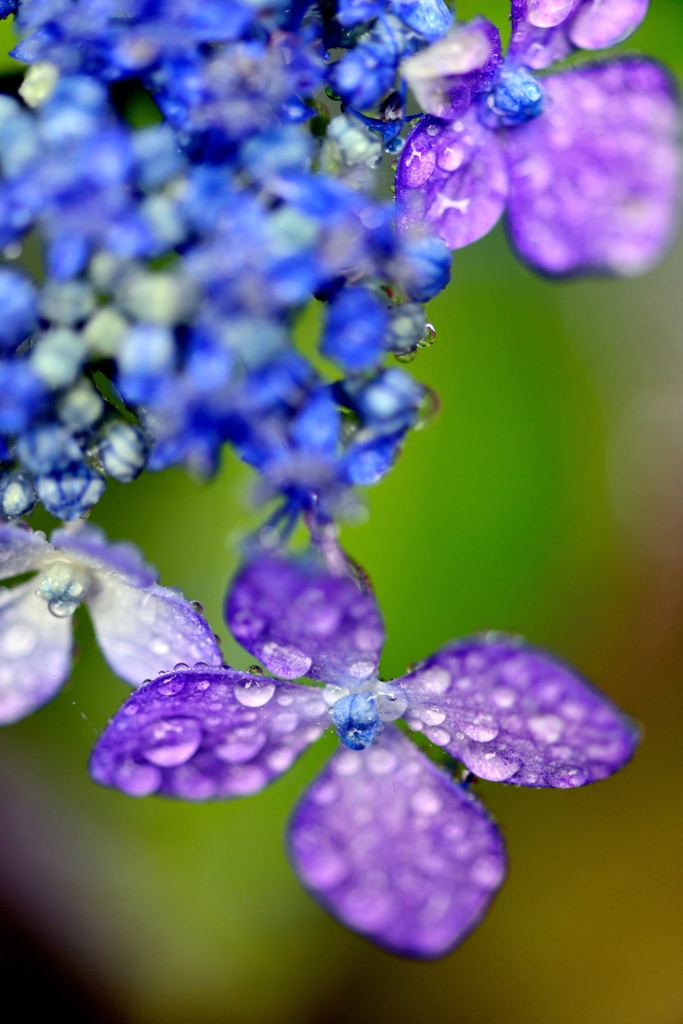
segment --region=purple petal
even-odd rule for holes
[[[509,222],[512,238],[523,259],[547,273],[559,275],[580,272],[602,272],[625,276],[640,273],[655,265],[676,233],[679,198],[680,162],[678,148],[679,112],[670,78],[658,65],[642,59],[624,59],[549,76],[543,80],[547,101],[545,114],[509,131],[505,142],[510,166]]]
[[[399,228],[404,232],[427,226],[441,237],[452,250],[472,243],[489,232],[500,218],[506,203],[508,188],[508,177],[504,154],[495,133],[480,124],[473,110],[462,119],[448,124],[430,117],[422,120],[409,136],[400,158],[396,176]]]
[[[647,12],[649,0],[584,0],[573,17],[569,29],[569,38],[577,47],[588,50],[601,49],[615,45],[630,36],[642,22]]]
[[[42,532],[36,532],[18,525],[0,525],[0,579],[6,579],[37,568],[45,554],[50,550],[50,546]]]
[[[602,779],[622,767],[633,755],[639,737],[637,727],[606,698],[571,669],[545,653],[515,639],[489,634],[448,644],[398,684],[408,702],[406,717],[409,727],[424,732],[430,740],[450,752],[483,779],[536,787],[570,788]]]
[[[260,790],[289,768],[299,754],[322,734],[330,719],[318,688],[296,685],[225,668],[170,672],[136,690],[117,713],[100,738],[91,756],[90,771],[95,781],[137,797],[155,793],[195,801],[248,795]]]
[[[332,575],[311,558],[295,560],[264,553],[245,566],[236,577],[229,592],[226,608],[226,619],[231,630],[240,643],[275,675],[291,679],[305,675],[326,682],[355,686],[372,676],[377,668],[384,639],[384,628],[374,596],[349,575]]]
[[[0,588],[0,724],[8,724],[26,716],[52,698],[69,675],[71,660],[72,636],[72,623],[70,618],[58,618],[50,613],[47,602],[35,594],[35,582],[31,580],[12,589]]]
[[[132,685],[137,685],[161,671],[168,671],[181,662],[191,666],[200,661],[211,666],[221,666],[222,655],[209,624],[180,593],[154,584],[141,590],[127,584],[108,572],[95,572],[93,586],[86,599],[98,642],[106,659],[115,673]]]
[[[52,534],[51,541],[55,548],[65,552],[89,568],[112,574],[132,587],[147,587],[156,582],[158,575],[155,569],[146,564],[139,549],[129,542],[110,543],[102,529],[78,521],[73,527],[56,529]]]
[[[377,743],[361,753],[340,748],[301,800],[290,823],[290,854],[300,879],[314,897],[341,922],[395,953],[426,960],[444,955],[480,921],[505,874],[505,850],[499,831],[472,794],[449,781],[396,727],[388,726]]]
[[[542,0],[535,4],[530,0],[512,0],[511,18],[512,22],[512,31],[509,49],[509,56],[513,61],[537,70],[545,68],[554,63],[563,60],[573,52],[574,48],[567,35],[569,19],[582,0],[571,0],[571,4],[563,0]]]

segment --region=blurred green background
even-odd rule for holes
[[[535,792],[482,783],[477,788],[506,833],[511,863],[509,878],[482,926],[456,952],[437,964],[410,963],[382,953],[331,921],[301,890],[284,857],[282,835],[290,805],[334,746],[327,737],[268,792],[234,803],[192,806],[151,799],[135,801],[90,783],[84,767],[94,738],[129,691],[102,663],[85,614],[78,614],[77,637],[82,652],[67,688],[48,707],[0,734],[0,902],[5,914],[0,950],[5,972],[21,958],[26,978],[70,990],[72,1002],[63,1019],[212,1024],[349,1022],[383,1024],[439,1019],[458,1024],[680,1024],[683,1010],[683,247],[642,280],[551,283],[518,266],[500,230],[455,258],[453,284],[430,308],[438,340],[411,368],[440,394],[443,410],[432,426],[410,438],[395,472],[369,495],[369,522],[344,530],[343,542],[372,575],[388,626],[383,672],[394,675],[453,636],[484,628],[516,631],[568,658],[645,725],[645,741],[634,763],[617,777],[583,791]],[[221,474],[206,486],[177,471],[146,477],[127,487],[111,484],[92,518],[115,538],[130,538],[160,568],[162,581],[203,602],[230,662],[244,668],[253,660],[228,639],[221,615],[222,596],[237,562],[238,538],[257,520],[249,505],[250,474],[228,455]],[[648,22],[629,43],[683,71],[682,0],[654,0]],[[458,8],[462,18],[480,9],[504,25],[506,4],[468,0]]]

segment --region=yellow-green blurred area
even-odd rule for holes
[[[94,738],[130,691],[105,668],[84,612],[76,613],[80,655],[70,683],[51,705],[0,734],[0,901],[8,923],[0,975],[12,961],[11,928],[21,935],[38,984],[47,970],[82,1008],[51,1019],[177,1024],[348,1024],[679,1024],[683,1019],[683,246],[642,280],[556,283],[537,278],[514,261],[501,230],[455,257],[452,286],[429,309],[438,339],[409,368],[441,395],[442,411],[431,427],[411,436],[391,477],[368,493],[369,520],[343,530],[343,543],[372,576],[389,631],[382,671],[392,676],[454,636],[489,627],[519,633],[567,658],[645,725],[645,739],[634,763],[613,779],[582,790],[539,792],[483,783],[476,787],[507,835],[510,876],[481,927],[454,953],[435,964],[411,963],[381,952],[333,922],[301,889],[286,860],[282,839],[290,806],[334,746],[326,737],[272,788],[250,799],[191,806],[153,798],[137,801],[97,787],[87,779],[86,763]],[[244,668],[253,660],[228,637],[221,612],[226,583],[237,565],[239,538],[259,520],[248,502],[252,476],[228,455],[218,479],[204,485],[177,471],[147,476],[126,487],[111,484],[91,518],[115,539],[132,539],[160,569],[162,581],[203,602],[230,662]],[[683,5],[680,0],[654,0],[648,22],[626,46],[651,52],[683,72]],[[458,10],[463,18],[480,9],[504,24],[506,4],[466,2]]]

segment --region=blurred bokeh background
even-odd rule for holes
[[[287,776],[261,795],[232,803],[192,806],[151,799],[138,801],[95,787],[84,770],[94,737],[129,692],[104,666],[85,614],[78,613],[79,659],[66,689],[39,714],[0,733],[0,981],[3,1005],[65,1021],[123,1024],[271,1024],[392,1024],[439,1019],[461,1024],[680,1024],[683,1015],[683,246],[642,280],[553,283],[535,277],[515,261],[501,229],[455,258],[453,284],[430,308],[438,339],[411,368],[440,394],[443,409],[433,425],[411,437],[393,475],[368,494],[370,519],[344,531],[343,542],[374,580],[389,631],[382,669],[391,676],[454,636],[489,627],[518,632],[568,658],[645,725],[645,740],[635,762],[615,778],[585,790],[541,793],[482,783],[477,787],[508,837],[510,876],[482,926],[455,953],[435,964],[410,963],[380,952],[329,919],[300,888],[285,859],[281,835],[293,801],[333,747],[331,738],[315,746]],[[126,487],[111,484],[92,518],[114,537],[132,539],[160,569],[162,582],[202,601],[232,663],[245,668],[252,660],[229,639],[220,612],[226,584],[237,563],[239,537],[256,519],[248,504],[250,473],[227,454],[221,474],[207,486],[177,471],[146,477]],[[683,5],[680,0],[653,0],[650,18],[629,44],[683,71]],[[505,2],[468,0],[458,7],[461,18],[481,10],[505,24]]]

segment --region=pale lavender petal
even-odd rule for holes
[[[576,0],[526,0],[526,18],[533,26],[541,28],[551,28],[563,23],[576,6]]]
[[[569,38],[577,47],[588,50],[601,49],[615,45],[630,36],[642,22],[647,12],[649,0],[584,0],[573,17],[569,29]]]
[[[383,624],[374,596],[350,575],[333,575],[311,558],[288,559],[264,553],[248,563],[235,578],[229,592],[226,605],[226,619],[231,630],[241,644],[275,675],[291,679],[306,676],[326,682],[342,684],[353,687],[372,676],[376,670],[384,640]]]
[[[480,921],[505,875],[505,848],[498,829],[472,794],[455,784],[439,770],[396,728],[388,725],[378,742],[362,752],[340,748],[298,804],[290,824],[290,854],[300,879],[315,898],[342,923],[393,952],[416,958],[432,959],[445,955]]]
[[[191,666],[200,661],[214,667],[222,664],[222,656],[214,635],[208,623],[179,592],[154,584],[143,589],[131,586],[108,572],[95,572],[92,586],[87,595],[86,600],[100,648],[113,671],[130,684],[137,685],[163,671],[170,671],[176,664],[183,663]]]
[[[400,73],[410,87],[421,111],[451,121],[465,114],[475,93],[491,78],[496,67],[501,62],[501,45],[498,30],[484,18],[476,18],[467,25],[455,24],[443,38],[403,61],[400,67]]]
[[[506,147],[510,168],[509,224],[512,238],[522,258],[541,271],[559,275],[581,272],[601,272],[619,275],[641,274],[659,260],[676,234],[680,193],[679,112],[671,80],[663,69],[650,61],[636,58],[619,60],[546,77],[543,82],[548,105],[545,114],[507,132]]]
[[[155,569],[145,563],[139,549],[129,542],[109,542],[105,532],[98,527],[78,521],[72,526],[55,530],[51,536],[51,541],[55,548],[65,552],[89,568],[112,574],[132,587],[147,587],[156,582],[158,575]]]
[[[490,634],[457,641],[441,649],[401,681],[394,681],[409,704],[405,716],[410,728],[424,732],[430,740],[450,752],[483,779],[536,787],[572,788],[607,777],[629,761],[640,737],[633,722],[573,670],[544,652],[515,639]]]
[[[38,568],[45,554],[50,551],[50,546],[42,532],[38,532],[18,525],[0,525],[0,579],[6,579],[34,569]]]
[[[473,110],[463,118],[449,123],[426,117],[409,136],[400,158],[396,178],[399,230],[406,232],[427,228],[441,237],[452,250],[470,244],[488,233],[500,218],[506,203],[508,188],[508,176],[504,154],[496,134],[480,124]]]
[[[11,589],[0,588],[0,724],[9,724],[28,715],[53,697],[70,674],[72,639],[72,623],[70,618],[57,618],[49,611],[47,602],[35,594],[35,582],[31,580]]]
[[[306,747],[321,736],[330,719],[318,688],[287,683],[226,668],[169,672],[136,690],[113,718],[95,746],[90,763],[90,773],[95,781],[133,796],[145,796],[155,793],[194,801],[250,795],[258,791],[287,770]]]

